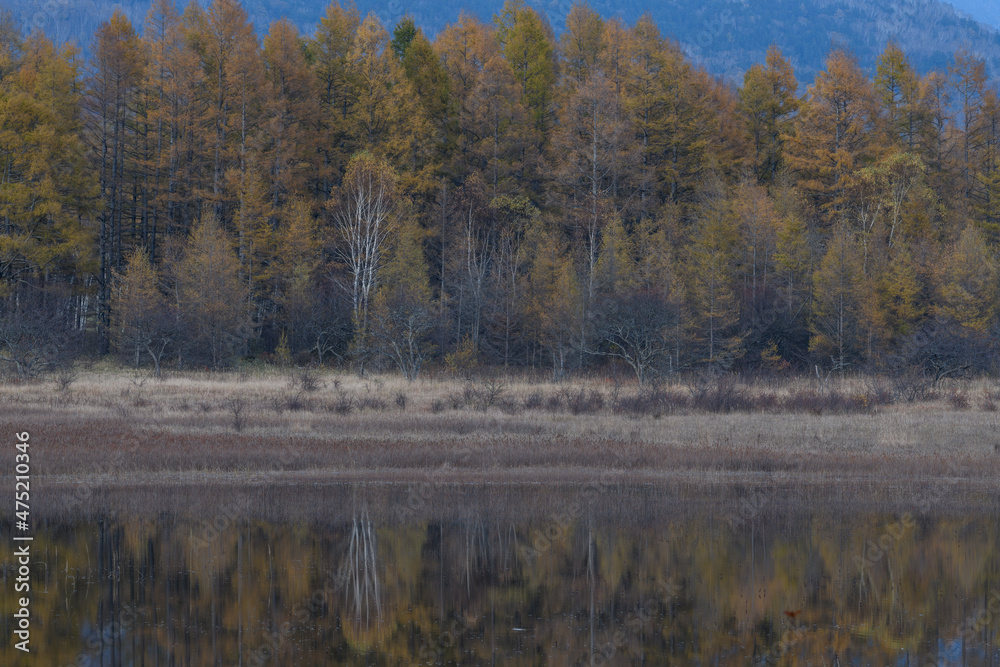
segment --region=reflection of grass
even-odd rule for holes
[[[37,460],[36,474],[77,475],[100,472],[117,450],[128,451],[115,465],[118,483],[135,483],[167,472],[195,476],[289,472],[319,477],[336,475],[401,480],[449,465],[445,477],[457,480],[573,480],[610,467],[636,476],[695,475],[714,481],[766,475],[776,479],[849,479],[886,480],[945,474],[956,461],[968,477],[993,483],[997,478],[997,414],[986,407],[993,398],[992,386],[972,383],[956,389],[969,399],[961,411],[944,391],[931,401],[894,403],[873,383],[855,380],[820,391],[808,380],[750,384],[729,380],[645,388],[601,379],[554,383],[511,378],[476,381],[424,379],[410,383],[400,378],[323,374],[306,380],[277,374],[177,374],[167,380],[138,383],[127,373],[84,373],[66,390],[50,382],[0,387],[0,428],[32,431],[46,449]]]

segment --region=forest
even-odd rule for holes
[[[982,59],[969,49],[955,52],[947,69],[919,74],[891,41],[868,74],[848,51],[833,49],[809,89],[801,90],[792,67],[776,46],[734,86],[694,65],[647,15],[630,26],[574,4],[558,37],[541,14],[512,0],[488,24],[463,13],[430,40],[408,17],[391,27],[333,1],[311,37],[278,20],[260,40],[238,0],[216,0],[207,10],[156,0],[140,35],[121,12],[98,28],[85,62],[73,46],[56,47],[43,33],[20,34],[9,15],[0,22],[0,364],[9,377],[30,377],[81,359],[115,355],[125,364],[150,368],[224,368],[252,358],[286,365],[333,364],[358,370],[396,369],[410,380],[429,369],[535,369],[555,376],[622,371],[640,381],[698,369],[762,373],[914,373],[935,378],[993,372],[1000,357],[993,342],[1000,322],[1000,99]]]

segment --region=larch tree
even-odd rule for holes
[[[531,323],[531,334],[539,350],[545,352],[551,361],[554,376],[558,379],[565,375],[570,358],[574,351],[579,352],[580,315],[582,311],[581,302],[582,296],[572,258],[553,226],[541,218],[536,218],[526,233],[525,238],[528,266],[526,273],[527,292],[524,296],[527,322]]]
[[[413,35],[407,42],[400,58],[406,76],[410,83],[422,109],[428,120],[432,135],[426,144],[430,154],[416,157],[422,158],[428,167],[435,169],[448,162],[456,142],[458,114],[457,105],[452,97],[450,78],[434,48],[421,29],[414,27]],[[404,26],[409,19],[405,19],[396,30]]]
[[[738,225],[729,201],[721,192],[700,207],[692,241],[688,266],[689,298],[691,302],[692,326],[701,350],[698,358],[709,365],[726,367],[742,355],[742,336],[739,330],[739,303],[734,287],[739,232]]]
[[[310,138],[318,123],[319,109],[314,76],[306,60],[301,39],[296,28],[287,19],[272,24],[264,43],[263,56],[266,70],[267,90],[260,144],[269,178],[271,205],[279,210],[291,196],[305,194],[307,185],[317,168],[317,152],[312,148]]]
[[[320,112],[317,118],[318,139],[316,148],[322,158],[315,178],[317,190],[327,196],[333,191],[334,183],[346,168],[350,156],[356,149],[355,139],[349,131],[348,119],[352,115],[357,93],[355,71],[350,62],[355,36],[361,21],[356,8],[352,5],[346,8],[334,0],[327,8],[308,47],[317,83],[318,100]]]
[[[862,293],[864,286],[859,247],[854,235],[846,225],[842,223],[836,225],[827,244],[826,252],[813,278],[813,309],[811,326],[810,350],[817,356],[831,359],[831,370],[836,370],[843,374],[847,367],[858,360],[864,348],[861,319],[863,315],[864,298]]]
[[[384,269],[380,285],[371,305],[370,320],[370,332],[376,348],[393,363],[407,380],[415,380],[432,348],[429,335],[434,323],[434,313],[426,263],[423,252],[421,229],[414,219],[409,218],[400,225],[391,256]]]
[[[952,93],[949,77],[945,73],[938,71],[928,72],[920,81],[919,86],[920,107],[923,111],[918,139],[918,153],[928,168],[928,184],[939,197],[952,199],[954,175],[958,173]]]
[[[921,295],[924,289],[911,253],[905,242],[896,244],[891,257],[876,286],[876,312],[870,319],[881,326],[880,332],[887,345],[879,346],[883,349],[888,348],[916,329],[919,322],[927,314],[921,304]]]
[[[462,114],[462,125],[465,130],[462,143],[467,165],[483,174],[493,196],[515,192],[523,189],[522,183],[534,174],[539,161],[537,148],[538,134],[532,125],[530,111],[524,103],[522,94],[509,65],[498,52],[489,57],[477,82],[464,104]]]
[[[920,106],[919,79],[902,50],[894,41],[890,41],[877,61],[874,82],[875,91],[886,115],[885,119],[889,136],[907,151],[914,151],[918,141],[923,110]]]
[[[281,321],[286,325],[285,333],[293,352],[309,348],[314,344],[309,326],[312,312],[318,300],[316,282],[322,259],[318,228],[308,201],[302,198],[298,198],[288,203],[277,232],[274,256],[274,300],[281,313]]]
[[[239,262],[224,231],[211,214],[204,216],[191,232],[182,257],[174,269],[175,295],[180,323],[188,343],[188,354],[194,361],[204,361],[216,369],[228,363],[240,350],[250,334],[250,314],[245,286],[239,276]]]
[[[193,65],[194,54],[184,44],[180,17],[172,0],[154,0],[144,22],[143,45],[148,54],[142,101],[145,113],[145,164],[143,169],[147,180],[144,205],[148,208],[149,225],[148,232],[143,235],[143,244],[148,248],[151,261],[157,260],[159,235],[167,230],[173,221],[176,207],[178,164],[178,134],[181,130],[180,111],[185,105],[185,90],[190,80],[186,75],[201,70]],[[190,63],[185,65],[185,55]]]
[[[995,323],[998,311],[998,298],[1000,294],[998,263],[988,246],[982,233],[972,225],[968,224],[945,257],[937,289],[938,299],[935,310],[937,315],[974,331],[985,332]]]
[[[563,89],[570,94],[578,86],[589,80],[601,64],[605,42],[603,38],[603,19],[587,5],[577,2],[572,7],[566,18],[566,28],[560,38],[560,52],[563,72]]]
[[[121,273],[116,273],[110,308],[111,316],[111,340],[118,352],[127,358],[133,357],[137,367],[141,357],[148,356],[154,367],[154,377],[160,377],[162,358],[177,335],[175,315],[160,287],[159,277],[144,249],[138,248],[132,251]]]
[[[109,20],[99,27],[95,39],[92,71],[86,80],[87,92],[85,103],[88,135],[93,162],[99,177],[103,207],[99,217],[99,276],[98,305],[101,330],[106,332],[109,321],[109,305],[114,272],[120,269],[129,241],[126,223],[134,214],[138,202],[134,201],[134,190],[128,186],[129,173],[135,170],[133,138],[137,130],[137,112],[146,64],[140,41],[127,17],[117,10]],[[109,347],[106,333],[100,337],[99,348],[105,353]]]
[[[753,65],[745,74],[739,94],[739,113],[752,148],[753,154],[751,165],[760,182],[772,182],[784,164],[784,143],[791,129],[791,121],[800,103],[796,95],[798,84],[791,66],[775,45],[768,48],[765,64]]]
[[[527,106],[531,110],[537,130],[544,132],[551,122],[557,73],[556,66],[556,51],[551,27],[536,10],[525,5],[522,0],[506,0],[501,12],[493,18],[497,27],[497,39],[504,56],[511,68],[524,96]]]
[[[245,169],[247,149],[261,113],[264,68],[258,39],[243,7],[238,0],[214,0],[208,10],[199,40],[201,46],[198,50],[201,56],[204,71],[206,114],[202,137],[205,146],[210,152],[211,176],[211,190],[205,194],[214,204],[214,212],[220,222],[227,223],[227,200],[238,182],[237,173]]]
[[[964,189],[963,194],[966,204],[972,196],[973,184],[973,165],[982,130],[980,119],[987,79],[984,60],[964,47],[955,54],[953,63],[949,70],[958,99],[959,109],[959,129],[961,133],[960,172]]]
[[[356,93],[356,100],[350,121],[353,134],[364,149],[387,157],[400,174],[400,187],[411,193],[419,193],[425,190],[422,171],[426,161],[421,157],[423,145],[427,143],[428,127],[426,116],[400,63],[392,52],[388,33],[374,15],[369,15],[360,25],[349,57]]]
[[[82,136],[80,82],[77,74],[75,50],[70,46],[59,50],[39,32],[26,38],[15,70],[0,81],[0,166],[4,175],[0,183],[0,295],[7,296],[19,286],[41,284],[60,275],[77,276],[97,270],[93,264],[95,240],[83,221],[97,208],[97,181],[87,164],[87,155]]]
[[[595,274],[601,241],[601,232],[608,220],[618,214],[616,196],[623,190],[626,174],[636,168],[640,158],[631,143],[633,135],[630,123],[611,82],[599,73],[579,86],[566,102],[562,110],[559,127],[551,142],[551,162],[556,182],[563,187],[565,199],[563,208],[577,244],[576,254],[581,258],[586,309],[593,300],[595,295]]]
[[[880,139],[878,110],[871,83],[861,71],[854,57],[845,51],[836,50],[826,60],[826,69],[818,74],[796,119],[795,132],[787,144],[789,165],[799,178],[799,187],[810,196],[815,206],[833,221],[846,205],[846,191],[851,177],[856,169],[875,158],[881,150],[883,143]]]

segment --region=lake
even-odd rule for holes
[[[853,489],[739,485],[486,485],[446,486],[429,481],[421,484],[183,486],[95,491],[83,499],[53,488],[34,528],[32,576],[32,655],[27,658],[13,648],[13,570],[5,569],[0,661],[7,665],[387,665],[1000,665],[1000,531],[997,499],[986,495],[957,502],[955,489],[935,487],[877,495]],[[13,562],[12,547],[4,541],[4,564]]]

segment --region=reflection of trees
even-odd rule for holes
[[[485,584],[498,584],[507,580],[515,570],[517,556],[516,543],[516,526],[509,522],[505,528],[498,518],[492,528],[479,514],[475,517],[462,523],[458,531],[464,535],[464,547],[463,578],[469,598],[473,596],[473,588],[479,588]]]
[[[345,587],[346,599],[353,612],[354,622],[371,625],[373,611],[377,622],[382,614],[379,587],[378,569],[376,561],[377,551],[377,543],[371,522],[366,512],[353,518],[346,558],[345,572],[347,583]]]
[[[834,518],[810,517],[776,520],[766,515],[735,526],[705,517],[666,517],[650,524],[573,521],[558,531],[551,524],[475,514],[465,520],[381,526],[362,513],[335,525],[231,521],[204,547],[195,542],[201,524],[179,520],[108,520],[101,524],[51,524],[36,536],[32,630],[45,664],[70,664],[81,653],[109,664],[241,664],[286,624],[289,629],[265,664],[322,665],[334,654],[351,664],[365,656],[367,664],[546,664],[565,664],[594,656],[596,664],[750,664],[778,651],[783,633],[801,627],[791,651],[775,664],[832,664],[833,652],[875,664],[925,663],[931,647],[959,638],[963,622],[984,608],[1000,582],[1000,526],[991,518],[931,518],[900,534],[887,553],[860,570],[854,560],[869,540],[877,542],[899,518],[866,513]],[[996,646],[996,617],[968,645],[982,658],[985,645]],[[538,533],[557,535],[531,560],[517,551]],[[658,611],[648,622],[636,624],[635,611],[650,600]],[[663,576],[677,577],[680,591],[667,597],[656,581]],[[13,647],[0,645],[0,664],[14,664]],[[108,633],[87,651],[90,630]],[[0,558],[12,563],[11,545],[0,543]],[[8,617],[13,610],[9,596],[0,600]],[[615,658],[597,660],[614,643]]]

